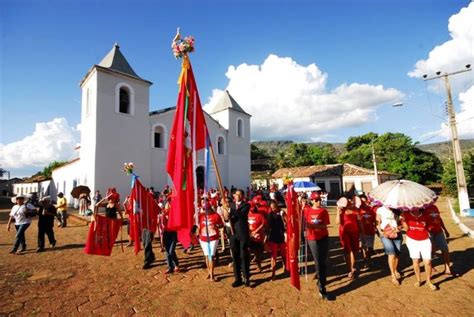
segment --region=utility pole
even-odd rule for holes
[[[470,64],[466,65],[466,69],[450,73],[441,74],[441,72],[437,72],[435,77],[427,78],[427,74],[423,76],[425,81],[441,78],[444,79],[447,96],[447,109],[449,120],[449,124],[451,132],[454,160],[456,174],[458,194],[459,204],[462,215],[470,209],[469,197],[462,159],[462,156],[457,127],[455,112],[452,100],[451,87],[449,81],[449,76],[471,71]]]
[[[380,182],[379,183],[379,178],[377,166],[376,157],[375,153],[373,139],[371,142],[372,149],[372,153],[373,165],[375,177],[376,182],[376,186],[378,186]]]

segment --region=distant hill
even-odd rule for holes
[[[424,144],[420,144],[416,146],[424,151],[434,153],[443,163],[448,158],[452,156],[452,146],[450,142],[437,142],[439,143]],[[267,151],[270,156],[275,156],[278,151],[283,150],[291,146],[291,144],[298,142],[286,140],[282,140],[280,141],[255,141],[251,143],[256,146]],[[460,140],[462,152],[464,153],[470,151],[474,151],[474,139]],[[316,142],[312,143],[307,143],[322,146],[329,144],[333,146],[338,154],[343,153],[345,144],[343,143],[335,143]]]
[[[255,141],[251,142],[259,148],[267,151],[270,156],[275,156],[278,151],[290,148],[291,144],[298,143],[293,141],[285,140],[279,141]],[[344,149],[344,143],[336,143],[316,142],[312,142],[307,144],[322,146],[330,144],[335,148],[337,154],[340,154]]]
[[[452,153],[453,151],[451,142],[439,142],[437,143],[425,144],[421,144],[416,147],[424,151],[433,153],[443,162],[454,155]],[[460,140],[461,150],[464,154],[469,151],[474,151],[474,139],[467,139],[465,140]]]

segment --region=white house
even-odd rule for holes
[[[130,178],[122,172],[124,162],[134,162],[136,171],[145,186],[153,186],[157,191],[170,183],[166,171],[166,164],[169,135],[175,112],[175,107],[149,112],[149,89],[152,83],[138,76],[120,51],[119,47],[116,43],[112,49],[99,64],[93,65],[80,82],[82,91],[81,116],[81,140],[77,158],[65,165],[54,170],[52,174],[53,189],[51,194],[54,198],[58,192],[63,192],[71,202],[70,192],[76,185],[86,185],[94,192],[99,189],[103,195],[108,187],[115,187],[122,197],[130,193]],[[214,147],[223,185],[246,188],[250,182],[250,115],[243,110],[227,91],[211,112],[205,115],[208,128]],[[204,155],[203,150],[198,156],[196,173],[199,185],[203,183]],[[214,170],[209,180],[213,188],[217,186]]]

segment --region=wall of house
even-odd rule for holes
[[[345,192],[351,190],[348,187],[349,184],[354,184],[354,187],[356,191],[362,191],[367,192],[377,186],[377,181],[374,175],[364,175],[362,176],[343,176],[343,189]]]

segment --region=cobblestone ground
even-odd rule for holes
[[[270,282],[269,260],[264,261],[264,272],[258,273],[252,264],[254,287],[233,289],[232,285],[232,270],[227,265],[229,261],[228,255],[221,257],[221,264],[216,268],[218,283],[207,280],[200,249],[196,249],[189,255],[177,250],[184,272],[166,276],[164,258],[156,242],[154,250],[158,258],[152,269],[145,271],[141,269],[143,253],[135,256],[130,248],[126,248],[124,254],[118,245],[110,257],[91,256],[83,253],[87,226],[71,219],[69,227],[62,229],[55,228],[58,242],[56,248],[43,253],[35,253],[37,228],[35,221],[27,232],[28,251],[21,255],[8,255],[15,232],[6,232],[7,210],[0,211],[0,293],[0,315],[59,315],[63,316],[82,315],[126,316],[131,315],[178,316],[248,316],[285,315],[328,316],[394,315],[409,316],[473,316],[474,274],[474,240],[462,235],[450,219],[445,201],[441,201],[439,205],[451,234],[449,244],[455,269],[461,275],[455,278],[442,275],[442,263],[438,257],[433,261],[438,271],[434,276],[434,281],[440,291],[432,292],[425,286],[416,289],[413,285],[415,280],[406,248],[403,249],[401,267],[404,277],[401,286],[397,287],[391,284],[380,241],[376,238],[377,255],[374,260],[374,267],[367,271],[361,271],[357,280],[351,282],[346,276],[344,263],[337,236],[337,228],[333,225],[330,230],[331,237],[329,267],[328,290],[336,297],[334,301],[320,301],[316,295],[314,281],[309,276],[307,281],[302,277],[302,290],[298,291],[290,287],[288,277],[280,272],[279,279]]]

